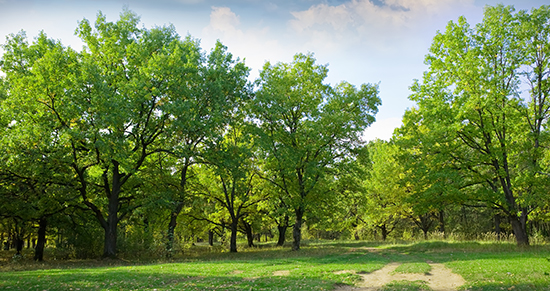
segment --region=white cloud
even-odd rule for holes
[[[236,56],[246,57],[246,65],[252,68],[251,78],[258,77],[258,71],[263,65],[267,58],[273,58],[277,61],[283,59],[282,55],[289,49],[280,45],[277,37],[273,37],[273,33],[269,27],[256,24],[247,24],[245,29],[241,28],[240,16],[236,14],[229,7],[211,7],[210,24],[202,30],[202,40],[206,47],[212,47],[216,39],[221,40],[223,44],[227,46],[229,51]]]
[[[234,34],[235,33],[239,34],[243,33],[236,28],[240,23],[239,17],[227,7],[212,7],[212,11],[210,15],[210,23],[208,29],[221,32]]]
[[[365,43],[372,47],[376,47],[380,50],[385,50],[396,40],[409,37],[424,26],[430,23],[432,19],[459,8],[464,9],[473,5],[473,0],[380,0],[376,4],[371,0],[352,0],[336,6],[332,6],[324,3],[315,5],[306,10],[292,12],[294,19],[289,21],[290,27],[297,33],[309,39],[311,43],[321,47],[329,42],[342,45]]]

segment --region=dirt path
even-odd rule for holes
[[[434,291],[446,291],[457,290],[457,288],[465,283],[464,279],[459,275],[452,273],[450,269],[446,268],[443,264],[429,263],[432,269],[429,274],[405,274],[401,273],[393,274],[392,273],[401,263],[390,263],[381,269],[368,274],[358,274],[362,277],[362,281],[356,287],[346,286],[340,286],[336,288],[336,291],[347,291],[352,290],[371,291],[378,290],[385,285],[393,281],[399,281],[403,280],[412,281],[421,280],[427,282],[428,286]]]

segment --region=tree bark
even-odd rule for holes
[[[289,224],[288,225],[289,219],[288,215],[285,215],[283,223],[277,225],[278,231],[278,239],[277,246],[284,246],[284,244],[286,240],[286,232],[288,228]]]
[[[525,212],[522,211],[522,213],[521,217],[517,217],[516,215],[512,214],[510,216],[510,222],[512,226],[512,229],[516,238],[516,242],[518,246],[528,246],[529,244],[529,238],[527,232],[526,225],[526,221],[527,221]]]
[[[231,224],[231,229],[230,248],[230,252],[237,252],[237,242],[238,220],[235,218],[233,218]]]
[[[175,233],[175,229],[177,225],[177,218],[179,214],[183,208],[184,204],[183,202],[179,202],[176,207],[171,213],[170,217],[170,221],[168,227],[167,235],[166,248],[166,255],[167,257],[171,257],[171,256],[173,249]]]
[[[379,227],[381,231],[382,239],[382,241],[386,241],[388,233],[388,232],[387,228],[385,224],[384,224],[380,226]]]
[[[293,227],[293,239],[292,250],[296,251],[300,250],[301,236],[301,230],[303,219],[304,210],[302,206],[299,207],[295,209],[296,219],[295,223]]]
[[[37,243],[35,247],[35,251],[34,260],[37,261],[43,261],[44,250],[46,241],[46,239],[47,219],[44,217],[42,217],[39,222],[38,237]]]
[[[243,224],[247,238],[248,247],[254,247],[254,238],[252,230],[252,226],[250,224],[245,221],[243,221]]]
[[[213,246],[214,240],[214,232],[211,230],[209,230],[208,233],[208,242],[209,246]]]
[[[119,220],[118,215],[119,201],[119,197],[121,190],[121,179],[125,176],[119,172],[119,163],[115,161],[112,161],[113,165],[112,184],[112,188],[110,192],[107,185],[109,185],[108,180],[105,175],[104,181],[109,200],[108,209],[108,216],[106,222],[105,232],[104,251],[103,258],[116,258],[117,246],[117,229]]]
[[[172,253],[174,241],[174,232],[177,225],[177,219],[182,210],[184,205],[184,201],[177,201],[176,207],[172,211],[170,215],[170,221],[168,226],[167,239],[166,245],[167,257],[170,257]],[[180,176],[180,190],[182,194],[185,194],[185,191],[187,183],[187,173],[191,164],[190,159],[187,157],[185,160]]]
[[[24,246],[24,240],[18,235],[16,238],[16,249],[17,255],[21,255],[21,252]]]
[[[279,225],[277,226],[278,230],[278,237],[277,246],[284,246],[284,244],[286,240],[286,233],[288,226],[289,225]]]
[[[501,221],[500,220],[501,218],[499,214],[497,214],[494,216],[495,232],[497,236],[497,239],[500,240],[501,238],[501,230],[500,225]]]

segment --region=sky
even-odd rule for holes
[[[359,87],[363,83],[379,84],[379,95],[382,101],[375,123],[364,132],[364,140],[382,139],[389,140],[395,128],[401,126],[402,115],[415,104],[408,100],[409,88],[415,79],[420,79],[427,68],[424,64],[424,58],[437,31],[444,31],[447,23],[464,16],[471,25],[481,22],[485,5],[512,5],[518,10],[529,10],[547,4],[547,0],[313,0],[286,1],[282,0],[152,0],[0,0],[0,44],[5,42],[5,36],[24,30],[31,42],[42,30],[51,38],[59,40],[65,45],[77,50],[82,49],[82,42],[73,34],[80,20],[86,19],[94,23],[99,10],[106,15],[108,21],[116,21],[125,6],[141,16],[141,26],[148,28],[172,24],[182,37],[189,35],[200,40],[203,49],[208,52],[219,39],[235,57],[240,57],[251,68],[250,79],[256,79],[265,62],[290,62],[296,53],[314,53],[317,63],[328,65],[329,72],[326,82],[335,85],[345,80]]]

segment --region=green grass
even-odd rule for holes
[[[378,244],[366,242],[311,242],[298,252],[293,252],[286,249],[271,247],[248,249],[236,254],[224,252],[201,252],[199,247],[189,250],[187,257],[182,257],[170,262],[152,262],[95,260],[79,261],[48,261],[44,263],[32,263],[28,258],[22,261],[0,260],[0,290],[146,290],[326,290],[333,290],[337,284],[354,284],[361,277],[352,273],[371,272],[390,262],[402,262],[404,271],[425,273],[426,261],[444,264],[467,281],[461,290],[550,290],[550,246],[534,246],[522,249],[507,243],[450,242],[438,241],[409,244]],[[394,282],[384,290],[423,290],[424,286],[418,282]],[[8,252],[0,251],[1,257],[10,258]]]
[[[257,250],[235,254],[227,253],[205,255],[200,258],[194,258],[172,263],[158,263],[146,265],[108,266],[79,268],[76,264],[66,268],[20,271],[9,271],[0,273],[0,290],[71,290],[135,290],[282,290],[332,290],[335,284],[353,284],[359,279],[358,275],[337,271],[354,270],[361,272],[371,272],[381,267],[389,261],[381,256],[363,251],[351,251],[337,247],[322,247],[310,246],[299,252],[292,252],[286,249]],[[115,265],[128,263],[115,261]],[[29,268],[37,268],[36,265],[29,264]]]
[[[382,288],[382,291],[427,291],[432,289],[423,281],[393,281],[386,285]]]
[[[420,262],[416,263],[405,263],[397,267],[394,273],[411,273],[428,274],[431,270],[431,266],[427,263],[423,262]]]

